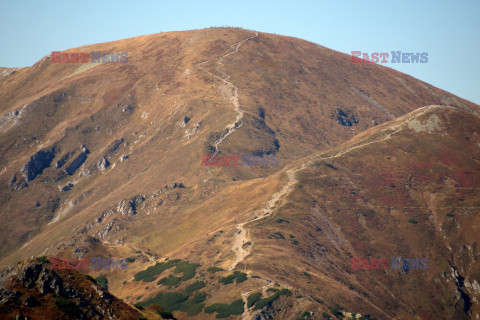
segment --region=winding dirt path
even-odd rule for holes
[[[238,263],[242,262],[250,252],[252,245],[245,246],[246,243],[251,241],[247,231],[244,227],[247,224],[267,217],[273,213],[273,209],[277,206],[277,201],[281,201],[292,189],[293,185],[297,183],[295,176],[296,172],[305,168],[306,164],[305,162],[301,167],[295,169],[291,169],[286,172],[288,179],[288,181],[279,192],[275,193],[267,203],[264,209],[257,211],[253,217],[248,221],[237,224],[236,227],[238,231],[235,235],[235,239],[231,249],[236,253],[236,260],[226,269],[232,270],[236,267]]]
[[[230,46],[226,53],[218,57],[207,60],[197,64],[198,69],[199,68],[213,77],[223,82],[231,91],[230,102],[234,106],[234,110],[238,113],[234,122],[227,125],[226,128],[218,139],[214,143],[215,151],[213,155],[218,154],[219,150],[218,146],[222,142],[232,133],[239,127],[242,125],[241,119],[243,118],[243,111],[240,110],[240,107],[238,95],[238,87],[228,80],[230,76],[219,69],[224,66],[222,59],[234,54],[237,53],[240,47],[243,43],[259,36],[258,32],[255,32],[255,35],[235,43]],[[222,76],[216,75],[201,66],[205,64],[217,60],[218,66],[214,69],[219,72]],[[234,47],[233,51],[230,50]]]

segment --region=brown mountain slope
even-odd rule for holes
[[[129,62],[122,64],[56,64],[46,57],[30,68],[23,68],[0,80],[0,107],[4,113],[1,119],[0,154],[1,221],[4,253],[30,239],[55,217],[80,213],[87,217],[135,194],[151,193],[159,187],[179,181],[188,181],[188,187],[206,186],[201,182],[214,176],[222,180],[245,180],[270,173],[278,168],[246,170],[242,167],[206,170],[201,165],[201,154],[211,150],[229,124],[240,128],[221,142],[221,154],[264,153],[280,155],[280,166],[329,145],[336,145],[368,127],[413,110],[418,106],[442,102],[474,110],[477,106],[393,70],[374,65],[352,64],[348,56],[302,40],[238,29],[220,28],[152,35],[72,49],[67,52],[129,52]],[[44,171],[40,170],[28,160],[41,150],[46,150],[45,163],[55,157]],[[236,88],[241,111],[235,111],[231,99]],[[104,158],[112,164],[102,175],[99,169]],[[190,119],[184,128],[177,125],[186,116]],[[229,78],[224,83],[211,74]],[[118,161],[121,156],[130,156],[126,162]],[[89,155],[81,151],[82,143],[89,151]],[[86,158],[83,167],[76,170],[78,164]],[[28,170],[43,172],[28,176]],[[347,120],[351,122],[351,127],[340,125]],[[235,44],[247,39],[240,47]]]
[[[114,293],[132,303],[138,300],[147,305],[161,291],[173,288],[183,301],[169,309],[178,317],[214,318],[215,313],[196,313],[202,304],[232,303],[263,287],[263,298],[273,294],[274,280],[284,290],[261,312],[275,313],[273,306],[283,305],[279,319],[291,317],[300,309],[336,314],[335,308],[373,314],[379,317],[417,313],[438,314],[442,307],[453,311],[446,301],[421,304],[429,311],[418,311],[407,294],[402,301],[383,299],[362,288],[368,278],[356,279],[334,263],[348,264],[349,255],[365,253],[357,248],[359,240],[342,234],[326,214],[326,208],[303,201],[314,196],[300,191],[293,169],[303,164],[306,175],[314,180],[319,170],[341,172],[321,164],[312,170],[304,158],[328,147],[339,147],[328,152],[341,152],[353,144],[389,135],[373,125],[387,122],[425,105],[440,104],[454,107],[472,129],[479,113],[478,106],[391,69],[369,64],[352,64],[348,56],[302,40],[240,29],[216,28],[211,29],[151,35],[73,49],[67,52],[128,52],[129,62],[124,64],[52,64],[49,55],[32,67],[1,74],[0,80],[0,170],[0,231],[2,264],[6,265],[32,255],[62,256],[68,258],[101,255],[122,258],[131,257],[134,261],[124,273],[107,273]],[[238,166],[208,167],[200,165],[203,153],[222,155],[279,155],[279,167]],[[150,278],[148,282],[166,279],[161,283],[146,283],[136,274],[166,257],[183,259]],[[360,185],[367,198],[382,197],[370,204],[375,218],[383,200],[396,205],[397,197],[384,197],[382,186]],[[382,158],[377,149],[364,147],[369,162],[350,164],[353,171],[363,164],[365,172],[373,173]],[[343,200],[335,197],[343,189],[333,180],[325,182],[330,190],[326,201],[341,211]],[[322,244],[309,229],[313,218],[322,230],[327,224],[329,244]],[[465,184],[475,162],[468,162],[449,178]],[[317,253],[328,250],[339,252],[334,256],[328,254],[326,260],[338,274],[320,264],[312,265]],[[254,277],[223,285],[220,279],[231,276],[234,270],[242,270]],[[201,281],[205,283],[203,300],[187,287]],[[418,201],[429,195],[426,190],[401,190]],[[433,207],[448,194],[443,191],[430,202]],[[277,218],[286,210],[295,210],[294,218]],[[409,169],[409,157],[402,153],[398,161]],[[185,260],[199,264],[193,274],[180,271],[195,268]],[[311,283],[325,284],[333,288],[322,291]],[[288,196],[288,202],[279,210],[277,201]],[[213,266],[225,269],[214,274],[206,269]],[[438,117],[451,117],[442,107]],[[454,142],[477,141],[473,133],[470,138]],[[297,265],[299,260],[309,264],[308,269]],[[351,229],[355,226],[349,217],[345,222]],[[241,306],[233,305],[233,319]],[[463,315],[477,308],[464,303],[468,310]],[[413,121],[412,130],[424,127]],[[156,302],[174,299],[157,296]],[[456,133],[454,127],[445,129],[448,134]],[[370,127],[345,145],[341,144]],[[255,311],[243,309],[245,317]],[[402,118],[386,124],[393,127]],[[451,288],[445,285],[442,289],[451,294]],[[461,263],[451,260],[455,269]],[[309,224],[297,226],[303,219]],[[445,154],[454,150],[448,145]],[[447,157],[447,163],[458,161]],[[447,260],[441,251],[435,253]],[[288,236],[282,228],[290,229]]]

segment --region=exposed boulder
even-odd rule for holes
[[[185,127],[188,122],[189,122],[190,118],[186,116],[184,116],[180,122],[179,120],[178,126],[183,127],[181,128]]]
[[[101,161],[97,163],[97,166],[100,171],[105,171],[107,167],[111,166],[110,165],[110,163],[104,156]]]

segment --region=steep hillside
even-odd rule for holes
[[[248,318],[257,317],[280,319],[351,316],[350,311],[382,318],[445,319],[471,317],[478,313],[478,286],[476,222],[480,107],[397,71],[377,65],[351,63],[351,57],[299,39],[232,28],[211,29],[156,34],[66,50],[70,53],[110,52],[128,53],[127,63],[53,63],[50,54],[29,68],[0,70],[0,263],[4,267],[31,256],[43,256],[82,259],[98,256],[130,260],[127,270],[94,270],[91,275],[107,277],[110,291],[128,303],[162,307],[179,319]],[[353,258],[428,258],[427,270],[351,269]],[[278,156],[278,165],[244,165],[202,166],[204,154],[217,157],[249,154],[262,158]]]
[[[464,111],[444,106],[429,106],[367,131],[338,148],[310,157],[303,165],[303,169],[295,169],[297,181],[285,204],[268,217],[248,225],[254,245],[246,264],[249,269],[260,270],[269,277],[281,276],[287,284],[303,289],[314,297],[334,304],[340,308],[387,319],[396,315],[401,319],[473,319],[478,312],[479,282],[478,264],[480,189],[479,163],[480,155],[480,118]],[[386,259],[386,268],[382,266],[379,259]]]

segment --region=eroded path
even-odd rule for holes
[[[218,146],[232,133],[234,132],[236,128],[240,127],[242,124],[243,113],[240,108],[239,100],[238,95],[238,87],[228,80],[230,76],[219,69],[224,66],[222,59],[234,54],[237,53],[240,47],[243,43],[259,36],[258,32],[255,32],[255,35],[247,38],[231,45],[227,52],[221,56],[204,61],[196,65],[199,67],[199,68],[213,77],[221,81],[225,84],[229,90],[230,94],[230,103],[234,106],[234,110],[238,113],[237,114],[235,121],[227,125],[225,130],[223,131],[221,135],[214,143],[215,151],[213,155],[218,154],[219,150]],[[216,60],[218,65],[215,69],[221,76],[216,75],[203,67],[203,65]]]
[[[253,217],[247,221],[237,224],[236,227],[238,231],[235,235],[234,242],[232,248],[236,255],[236,258],[232,264],[228,267],[228,271],[234,269],[238,263],[242,262],[250,252],[252,245],[244,246],[248,242],[252,242],[247,231],[244,226],[249,223],[265,218],[272,214],[275,207],[292,189],[293,185],[297,183],[295,176],[296,172],[305,168],[306,164],[305,162],[301,167],[295,169],[291,169],[286,172],[288,179],[287,183],[282,188],[279,192],[275,193],[267,203],[265,208],[255,213]]]

